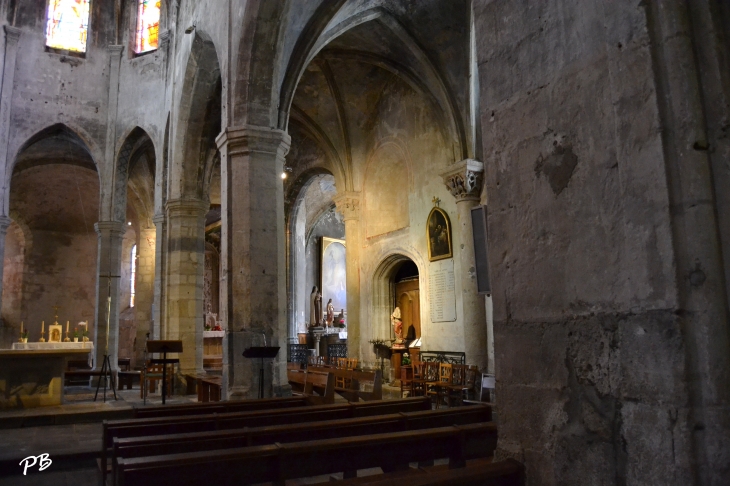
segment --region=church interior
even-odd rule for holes
[[[286,484],[541,485],[730,485],[730,3],[720,0],[619,2],[544,0],[0,0],[0,310],[0,485]]]

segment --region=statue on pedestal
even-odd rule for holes
[[[310,326],[320,326],[322,322],[323,318],[322,307],[322,296],[317,287],[318,286],[314,286],[312,292],[310,296]]]
[[[327,304],[326,313],[326,317],[327,327],[332,327],[334,319],[334,307],[332,303],[332,299],[329,299]]]
[[[401,318],[401,312],[399,307],[396,307],[394,311],[391,316],[391,321],[394,331],[396,338],[396,344],[402,344],[403,340],[403,324]]]

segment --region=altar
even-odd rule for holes
[[[12,409],[59,405],[63,404],[63,390],[65,369],[69,360],[92,360],[93,343],[82,343],[15,343],[25,346],[45,345],[44,348],[22,349],[0,350],[0,409]],[[65,348],[48,348],[49,344],[54,346],[67,345]],[[84,345],[75,347],[68,347],[68,345]]]
[[[59,343],[55,342],[40,342],[22,343],[16,342],[12,344],[12,350],[54,350],[58,349],[65,350],[90,350],[88,357],[88,364],[90,368],[94,368],[94,359],[95,355],[93,342],[89,341],[85,342],[63,342]]]

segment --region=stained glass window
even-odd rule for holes
[[[89,14],[89,0],[49,0],[48,6],[47,17],[46,46],[53,48],[85,53],[86,49]]]
[[[131,253],[131,265],[130,288],[130,307],[135,307],[136,282],[137,260],[137,245],[133,245]]]
[[[160,16],[161,4],[161,0],[138,0],[138,8],[135,50],[138,54],[154,50],[158,48],[158,40]]]

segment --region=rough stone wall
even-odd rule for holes
[[[500,423],[499,457],[514,456],[526,463],[529,484],[723,484],[700,481],[695,474],[696,454],[703,449],[691,436],[706,425],[693,423],[689,381],[702,379],[687,366],[688,326],[696,325],[681,312],[677,273],[670,194],[662,131],[661,99],[656,85],[651,32],[652,22],[645,3],[556,2],[535,2],[475,1],[475,11],[490,243],[489,254],[493,293],[498,412]]]

